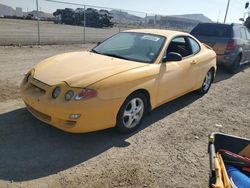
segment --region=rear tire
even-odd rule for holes
[[[198,89],[199,93],[204,94],[206,94],[209,90],[214,79],[214,70],[212,69],[210,69],[207,73],[202,84],[202,86],[199,90]]]
[[[229,67],[227,68],[229,73],[234,74],[238,73],[240,68],[241,56],[239,55],[235,60],[233,64]]]
[[[146,113],[147,113],[148,103],[146,96],[142,93],[138,93],[140,92],[129,95],[127,98],[121,107],[118,113],[117,118],[116,130],[122,133],[130,133],[136,130],[140,125],[144,118]]]

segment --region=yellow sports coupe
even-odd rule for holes
[[[167,102],[192,91],[197,90],[203,94],[207,93],[215,76],[216,70],[216,54],[211,48],[201,43],[190,34],[176,31],[147,29],[125,31],[117,34],[109,38],[89,51],[82,51],[62,54],[47,59],[38,64],[31,70],[26,75],[21,84],[21,95],[29,111],[40,120],[67,132],[78,133],[95,131],[114,127],[119,131],[125,133],[132,132],[138,128],[147,112]]]

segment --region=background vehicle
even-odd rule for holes
[[[190,33],[197,38],[202,42],[212,47],[215,52],[216,52],[217,56],[217,61],[218,65],[222,65],[226,67],[230,73],[236,73],[239,69],[240,65],[249,62],[250,58],[250,35],[248,30],[245,26],[237,24],[233,24],[229,25],[228,24],[206,23],[201,23],[196,26]]]

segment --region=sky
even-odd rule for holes
[[[191,14],[203,14],[208,17],[214,21],[223,22],[226,10],[228,0],[70,0],[58,0],[60,1],[90,5],[106,7],[144,12],[145,12],[149,15],[157,14],[162,15],[168,15]],[[245,4],[248,0],[231,0],[227,20],[228,23],[239,23],[239,18],[242,18],[245,12]],[[36,9],[36,0],[0,0],[0,3],[13,7],[22,7],[24,11],[30,11]],[[80,6],[72,6],[58,3],[50,2],[43,0],[39,0],[39,9],[43,11],[52,13],[58,8],[77,8]],[[139,16],[144,17],[145,13],[133,13]]]

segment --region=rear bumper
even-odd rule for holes
[[[237,57],[237,54],[235,53],[229,53],[227,54],[217,54],[217,65],[220,65],[228,67],[232,65]]]

